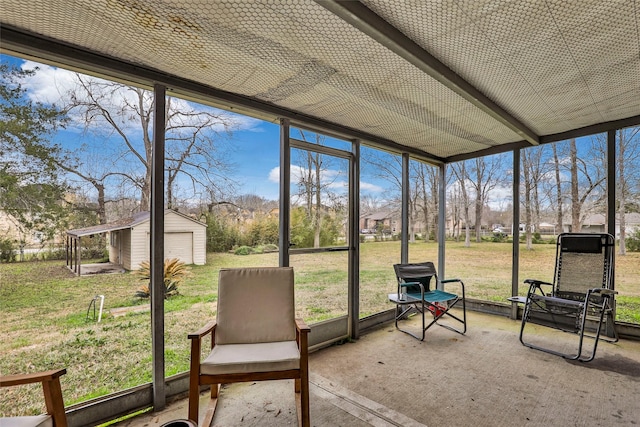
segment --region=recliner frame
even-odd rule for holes
[[[512,301],[524,303],[524,307],[520,332],[520,340],[523,345],[568,359],[586,362],[594,359],[605,322],[611,339],[602,339],[615,343],[618,339],[614,324],[615,295],[618,292],[613,289],[613,253],[615,240],[610,234],[572,233],[563,233],[558,236],[557,243],[554,283],[531,279],[524,280],[530,286],[526,298],[518,297],[509,298]],[[525,339],[525,328],[528,323],[538,324],[577,334],[578,340],[576,351],[564,351],[540,344],[534,344],[530,339]],[[590,354],[583,355],[585,337],[594,339],[594,344]],[[588,333],[589,329],[595,329],[595,334]],[[594,322],[595,326],[590,328],[589,322]]]

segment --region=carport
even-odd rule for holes
[[[150,213],[146,211],[108,223],[67,231],[66,247],[66,259],[67,267],[80,276],[82,271],[81,258],[81,238],[100,234],[109,235],[108,246],[109,262],[117,266],[130,270],[137,270],[141,262],[149,260],[149,229]],[[176,258],[187,264],[203,265],[206,261],[205,241],[206,237],[206,225],[188,216],[172,210],[165,210],[164,214],[165,222],[164,237],[165,245],[164,250],[166,258]]]
[[[301,144],[290,136],[291,125],[351,141],[356,173],[361,143],[403,155],[403,218],[407,218],[407,187],[409,158],[438,165],[440,177],[439,211],[439,272],[444,275],[445,245],[444,241],[445,169],[452,162],[503,152],[514,153],[514,218],[518,218],[520,149],[600,133],[608,133],[608,230],[615,230],[615,130],[640,124],[640,10],[636,3],[620,0],[603,2],[595,0],[544,2],[486,0],[481,2],[414,2],[375,0],[347,1],[322,0],[209,2],[152,0],[148,1],[117,0],[100,2],[4,0],[1,21],[2,52],[137,85],[155,91],[157,112],[163,112],[165,95],[169,94],[275,122],[281,125],[281,229],[286,229],[289,221],[287,169],[290,148]],[[327,342],[344,337],[358,338],[362,330],[390,319],[388,312],[361,321],[358,316],[358,229],[352,228],[350,254],[349,317],[340,324],[314,334]],[[162,156],[155,156],[151,219],[152,286],[162,287],[164,185]],[[163,299],[153,299],[154,369],[152,399],[155,410],[164,407],[168,393],[163,370]],[[164,152],[163,114],[156,114],[155,151]],[[280,234],[280,265],[289,265],[289,235]],[[513,246],[513,294],[518,290],[518,245]],[[75,425],[92,422],[96,409],[77,414]],[[407,221],[403,221],[402,261],[407,260]],[[359,201],[355,190],[350,215],[357,220]],[[515,304],[507,314],[518,317]],[[352,185],[358,189],[357,172]]]

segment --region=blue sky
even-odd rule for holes
[[[232,115],[238,119],[238,127],[225,143],[229,151],[229,158],[234,166],[233,178],[238,184],[240,194],[256,194],[268,199],[277,200],[279,195],[278,177],[279,173],[279,125],[243,116]],[[71,82],[71,73],[65,70],[24,60],[6,55],[1,55],[0,60],[4,63],[11,63],[20,67],[32,68],[37,65],[40,69],[35,77],[25,84],[32,99],[47,102],[54,102]],[[85,133],[79,121],[71,124],[68,129],[59,131],[54,137],[54,141],[70,149],[78,149],[84,144],[94,151],[105,154],[109,144],[105,144],[106,127],[102,134]],[[384,183],[363,178],[361,185],[363,193],[380,194],[384,192]],[[140,131],[133,128],[132,132]],[[293,133],[293,137],[300,137]]]
[[[225,143],[229,150],[229,159],[234,165],[233,180],[239,185],[238,194],[255,194],[270,200],[277,200],[279,196],[279,155],[280,129],[277,124],[228,113],[239,120],[237,128]],[[40,64],[40,70],[37,74],[38,77],[26,85],[33,99],[55,102],[65,87],[71,84],[72,74],[68,71]],[[73,149],[85,144],[104,154],[108,148],[104,134],[96,136],[83,131],[83,126],[77,123],[66,131],[61,131],[54,137],[56,142]],[[370,196],[382,204],[394,194],[388,190],[394,187],[388,182],[375,177],[375,171],[368,169],[366,163],[361,163],[361,196]],[[505,187],[495,189],[491,202],[502,201],[510,198],[511,188]],[[0,61],[14,64],[18,66],[34,66],[39,64],[27,62],[21,59],[5,55],[0,55]],[[335,171],[328,170],[328,176],[332,176],[334,186],[340,186],[343,178]],[[336,146],[330,138],[326,138],[325,143]],[[300,138],[297,131],[292,131],[292,137]],[[198,108],[198,104],[192,103],[188,105]],[[132,133],[140,130],[131,128]],[[294,167],[291,173],[295,173]]]
[[[277,200],[279,196],[279,155],[280,129],[277,124],[228,113],[237,119],[237,128],[225,143],[229,151],[229,160],[233,165],[232,180],[238,184],[238,194],[255,194],[270,200]],[[25,85],[33,99],[48,102],[53,102],[60,97],[65,88],[72,84],[72,72],[39,64],[40,70],[35,77]],[[88,155],[104,160],[109,149],[109,137],[104,134],[86,133],[79,120],[68,127],[68,131],[59,131],[53,140],[70,149],[78,149],[85,143],[95,152]],[[395,195],[397,189],[388,181],[376,177],[376,172],[362,162],[361,167],[361,197],[368,196],[377,201],[377,205],[383,205]],[[489,203],[495,209],[503,209],[511,197],[511,186],[500,186],[492,191]],[[331,178],[333,187],[344,186],[347,178],[336,170],[327,170],[327,176]],[[34,66],[38,64],[28,62],[21,59],[5,55],[0,55],[0,61],[20,66]],[[188,107],[195,108],[210,108],[189,102]],[[326,138],[325,143],[336,146],[330,138]],[[585,149],[589,144],[579,144],[579,150]],[[297,131],[292,131],[292,137],[300,138]],[[292,166],[292,176],[297,171]],[[141,131],[132,127],[131,132]],[[389,154],[378,152],[382,157]],[[98,160],[95,163],[106,163]],[[295,183],[295,175],[291,179]]]

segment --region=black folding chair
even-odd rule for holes
[[[530,279],[524,281],[530,285],[526,298],[514,297],[509,300],[525,303],[520,334],[520,340],[525,346],[560,356],[568,359],[586,362],[593,360],[603,328],[611,339],[602,338],[607,341],[616,342],[618,338],[614,325],[615,290],[613,290],[613,261],[614,239],[610,234],[564,233],[559,235],[557,241],[555,270],[553,283]],[[578,334],[577,349],[569,351],[562,350],[566,343],[551,344],[532,342],[532,334],[525,335],[525,328],[528,322]],[[594,339],[593,349],[590,354],[583,355],[583,343],[585,337]]]
[[[459,279],[439,280],[433,263],[428,261],[423,263],[395,264],[394,268],[397,279],[397,294],[389,294],[389,300],[396,304],[396,310],[395,325],[397,329],[423,341],[426,330],[435,324],[462,334],[466,333],[466,311],[464,283]],[[398,326],[398,321],[407,317],[413,311],[420,314],[422,319],[422,330],[420,336]],[[459,283],[461,290],[460,294],[445,292],[444,285],[449,283]],[[461,329],[455,328],[448,324],[438,322],[445,317],[463,324]],[[462,319],[450,311],[460,300],[462,304]],[[425,315],[433,315],[433,320],[427,324]],[[431,281],[433,277],[434,289],[431,289]]]

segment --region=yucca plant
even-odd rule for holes
[[[179,294],[179,286],[189,274],[189,269],[185,264],[185,263],[176,258],[171,259],[165,259],[164,264],[164,298]],[[134,272],[142,280],[150,280],[150,261],[143,261],[140,265],[140,269]],[[149,298],[150,296],[149,281],[144,285],[143,285],[136,291],[135,296],[141,298]]]

